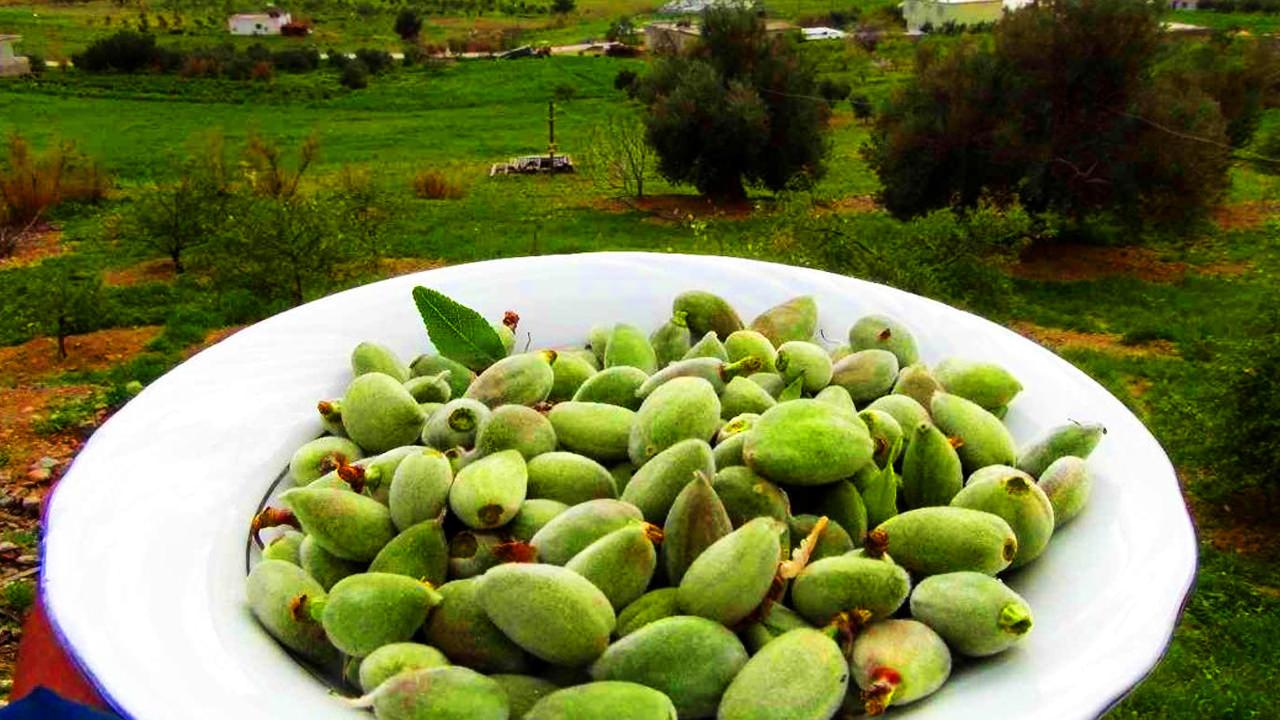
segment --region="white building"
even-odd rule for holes
[[[802,28],[802,33],[804,41],[825,40],[837,40],[845,38],[846,33],[840,30],[826,27],[815,27],[811,28]]]
[[[993,23],[999,20],[1005,11],[1012,11],[1029,4],[1030,0],[905,0],[901,5],[909,34],[918,34],[926,27],[933,29],[939,28],[949,23],[957,25],[969,25],[985,23]]]
[[[26,75],[30,70],[28,58],[14,55],[12,44],[20,40],[22,36],[16,35],[6,35],[0,34],[0,77],[9,76]]]
[[[232,15],[228,20],[228,28],[232,35],[279,35],[283,26],[293,22],[289,13],[276,10],[269,10],[263,13],[240,14]]]

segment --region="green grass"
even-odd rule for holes
[[[1181,23],[1223,30],[1245,30],[1254,34],[1268,34],[1280,31],[1280,13],[1273,14],[1255,13],[1223,13],[1207,11],[1178,10],[1167,13],[1165,21]]]

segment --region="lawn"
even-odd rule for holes
[[[1244,13],[1240,12],[1226,13],[1207,11],[1176,10],[1169,12],[1166,18],[1169,21],[1223,30],[1244,30],[1254,34],[1271,34],[1280,31],[1280,13]]]
[[[545,148],[547,99],[573,96],[557,103],[557,140],[561,150],[577,156],[588,148],[591,128],[611,113],[632,111],[612,81],[619,70],[640,68],[640,60],[565,57],[545,60],[481,61],[395,70],[354,93],[340,87],[333,69],[253,83],[157,76],[89,77],[73,71],[0,85],[0,135],[18,129],[39,144],[69,138],[107,165],[119,188],[102,208],[65,208],[57,217],[67,246],[107,269],[129,268],[148,258],[125,254],[103,240],[102,226],[148,183],[167,178],[170,155],[183,152],[192,136],[217,128],[235,145],[253,130],[295,144],[314,132],[322,145],[314,182],[326,182],[345,164],[368,165],[402,203],[390,241],[390,255],[455,263],[500,256],[616,249],[759,255],[779,259],[771,241],[772,199],[762,192],[753,196],[760,209],[746,217],[689,216],[680,200],[637,209],[615,201],[588,176],[487,178],[489,163]],[[1254,213],[1227,228],[1207,224],[1139,251],[1145,265],[1062,280],[1033,279],[1016,269],[1011,298],[993,317],[1002,322],[1077,333],[1083,340],[1054,348],[1103,383],[1147,423],[1174,460],[1201,531],[1201,564],[1196,588],[1167,657],[1147,682],[1110,713],[1115,718],[1261,718],[1271,715],[1271,679],[1280,674],[1280,575],[1273,518],[1250,508],[1252,497],[1213,470],[1228,440],[1206,431],[1234,347],[1249,336],[1261,308],[1273,303],[1280,262],[1280,222],[1257,202],[1280,196],[1280,179],[1241,165],[1233,170],[1227,214]],[[103,326],[166,326],[148,351],[104,366],[46,375],[38,388],[113,387],[133,379],[148,381],[182,358],[182,350],[219,325],[244,322],[277,308],[252,308],[242,315],[210,311],[204,290],[191,280],[157,280],[109,288],[115,309]],[[73,49],[104,28],[84,23],[111,7],[96,0],[80,6],[40,6],[41,18],[29,18],[31,6],[0,7],[0,27],[28,34],[28,50]],[[878,49],[875,63],[857,48],[835,45],[810,49],[826,77],[850,81],[859,91],[880,99],[909,71],[910,45],[898,40]],[[858,153],[868,131],[841,102],[834,113],[830,172],[815,190],[822,201],[858,201],[876,192],[877,181]],[[445,168],[467,187],[460,200],[418,200],[409,193],[409,178],[423,168]],[[652,4],[583,0],[573,24],[553,30],[565,37],[621,12],[651,10]],[[367,35],[342,35],[342,44],[395,43],[386,12],[365,23],[347,17],[348,29],[368,25]],[[67,402],[48,432],[94,413],[97,400]],[[774,10],[792,16],[829,11],[833,4],[807,1],[777,5]],[[0,346],[29,340],[30,330],[0,321]],[[15,474],[32,459],[0,446],[0,468]],[[1,597],[8,612],[21,611],[21,590]],[[652,193],[689,195],[691,190],[656,182]],[[0,287],[8,276],[25,268],[0,269]],[[1272,110],[1265,123],[1280,123],[1280,111]]]

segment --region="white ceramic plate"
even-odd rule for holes
[[[366,338],[386,343],[407,358],[428,350],[427,337],[409,294],[414,285],[429,285],[494,318],[513,308],[538,347],[583,342],[590,324],[623,320],[649,329],[665,321],[673,295],[701,287],[728,297],[745,318],[799,293],[816,295],[826,338],[842,339],[855,318],[870,312],[885,312],[906,320],[917,331],[922,358],[932,363],[949,354],[1000,361],[1026,386],[1006,418],[1018,442],[1069,418],[1104,422],[1110,432],[1089,461],[1098,478],[1090,507],[1057,535],[1038,562],[1007,579],[1032,605],[1037,623],[1027,642],[1012,653],[962,667],[933,698],[892,712],[903,718],[1085,718],[1098,716],[1142,678],[1161,657],[1195,574],[1196,550],[1193,531],[1171,465],[1153,437],[1123,405],[1079,370],[1038,345],[981,318],[908,293],[828,273],[738,259],[635,253],[606,253],[510,259],[452,267],[391,279],[318,300],[252,326],[194,357],[153,384],[95,433],[58,487],[49,509],[42,590],[53,621],[77,661],[121,714],[138,720],[296,718],[311,720],[370,717],[344,707],[256,625],[243,600],[247,528],[255,507],[298,445],[322,432],[313,407],[318,399],[339,396],[349,377],[348,352]]]

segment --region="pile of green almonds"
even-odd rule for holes
[[[1001,419],[1022,385],[999,365],[954,357],[923,365],[912,332],[897,320],[873,314],[854,321],[846,344],[829,351],[817,343],[817,306],[807,295],[781,303],[745,325],[724,298],[694,290],[674,298],[672,319],[649,334],[627,323],[592,327],[586,346],[512,353],[478,373],[440,355],[422,355],[407,366],[385,347],[363,342],[351,355],[354,377],[341,399],[319,403],[327,434],[298,448],[288,470],[294,486],[253,520],[265,548],[247,580],[248,605],[266,630],[295,653],[344,677],[381,720],[560,718],[612,720],[686,718],[817,720],[912,703],[935,692],[951,673],[952,653],[979,658],[1011,649],[1033,628],[1031,608],[996,576],[1036,560],[1058,528],[1082,511],[1092,483],[1084,460],[1105,433],[1099,424],[1064,423],[1019,450]],[[509,348],[515,334],[498,325]]]

